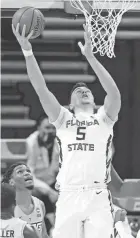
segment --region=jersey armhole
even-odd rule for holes
[[[70,115],[71,114],[70,111],[62,106],[61,105],[61,109],[58,117],[56,121],[53,121],[49,120],[49,122],[55,126],[57,130],[60,129],[64,122],[67,117],[67,115]]]
[[[118,118],[117,116],[115,120],[112,120],[107,114],[105,110],[104,105],[100,107],[97,113],[97,117],[99,117],[103,122],[105,124],[109,127],[113,127],[116,122],[118,119]]]
[[[39,199],[38,200],[38,204],[40,207],[43,218],[43,220],[46,214],[46,209],[44,203],[44,202]]]

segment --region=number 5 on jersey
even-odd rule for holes
[[[76,140],[85,140],[85,139],[86,131],[85,133],[86,127],[78,127],[77,129],[77,133]]]

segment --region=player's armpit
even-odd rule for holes
[[[99,119],[100,120],[104,123],[110,127],[111,126],[112,127],[114,125],[118,118],[118,116],[114,119],[116,120],[112,120],[108,115],[105,109],[105,105],[103,106],[101,106],[98,111],[97,116]]]
[[[54,95],[46,88],[42,89],[40,93],[38,95],[43,108],[45,112],[48,116],[50,121],[56,121],[60,113],[61,107],[61,106]]]
[[[39,238],[39,236],[34,228],[27,224],[24,228],[23,233],[24,238]]]
[[[112,96],[107,95],[105,98],[104,105],[105,110],[106,114],[110,119],[111,120],[115,122],[118,116],[119,110],[120,112],[121,104],[121,97],[119,93],[117,94],[116,92],[116,95]]]
[[[72,113],[67,109],[62,106],[60,108],[60,112],[58,117],[57,120],[53,121],[49,120],[51,124],[52,124],[57,128],[55,129],[59,129],[64,123],[66,126],[66,127],[70,126],[72,115]]]

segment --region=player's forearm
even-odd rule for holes
[[[44,88],[47,89],[47,87],[45,81],[38,64],[34,56],[35,55],[30,55],[32,56],[25,57],[27,70],[28,75],[31,82],[35,90],[39,97],[42,93],[43,90],[44,92]]]
[[[38,179],[34,176],[34,186],[37,188],[43,189],[45,193],[46,190],[46,193],[50,191],[50,186],[44,182],[42,180]]]
[[[98,77],[101,84],[105,91],[106,91],[107,95],[114,97],[112,98],[116,97],[120,97],[120,93],[116,84],[111,76],[108,72],[102,65],[95,57],[92,53],[91,54],[85,55],[89,63],[94,71]]]

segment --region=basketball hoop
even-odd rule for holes
[[[134,7],[137,0],[70,0],[73,7],[79,10],[84,14],[86,22],[86,24],[91,35],[91,39],[92,49],[94,54],[99,52],[101,56],[107,55],[110,58],[115,57],[114,50],[115,42],[115,38],[117,31],[118,25],[120,24],[123,14]]]

